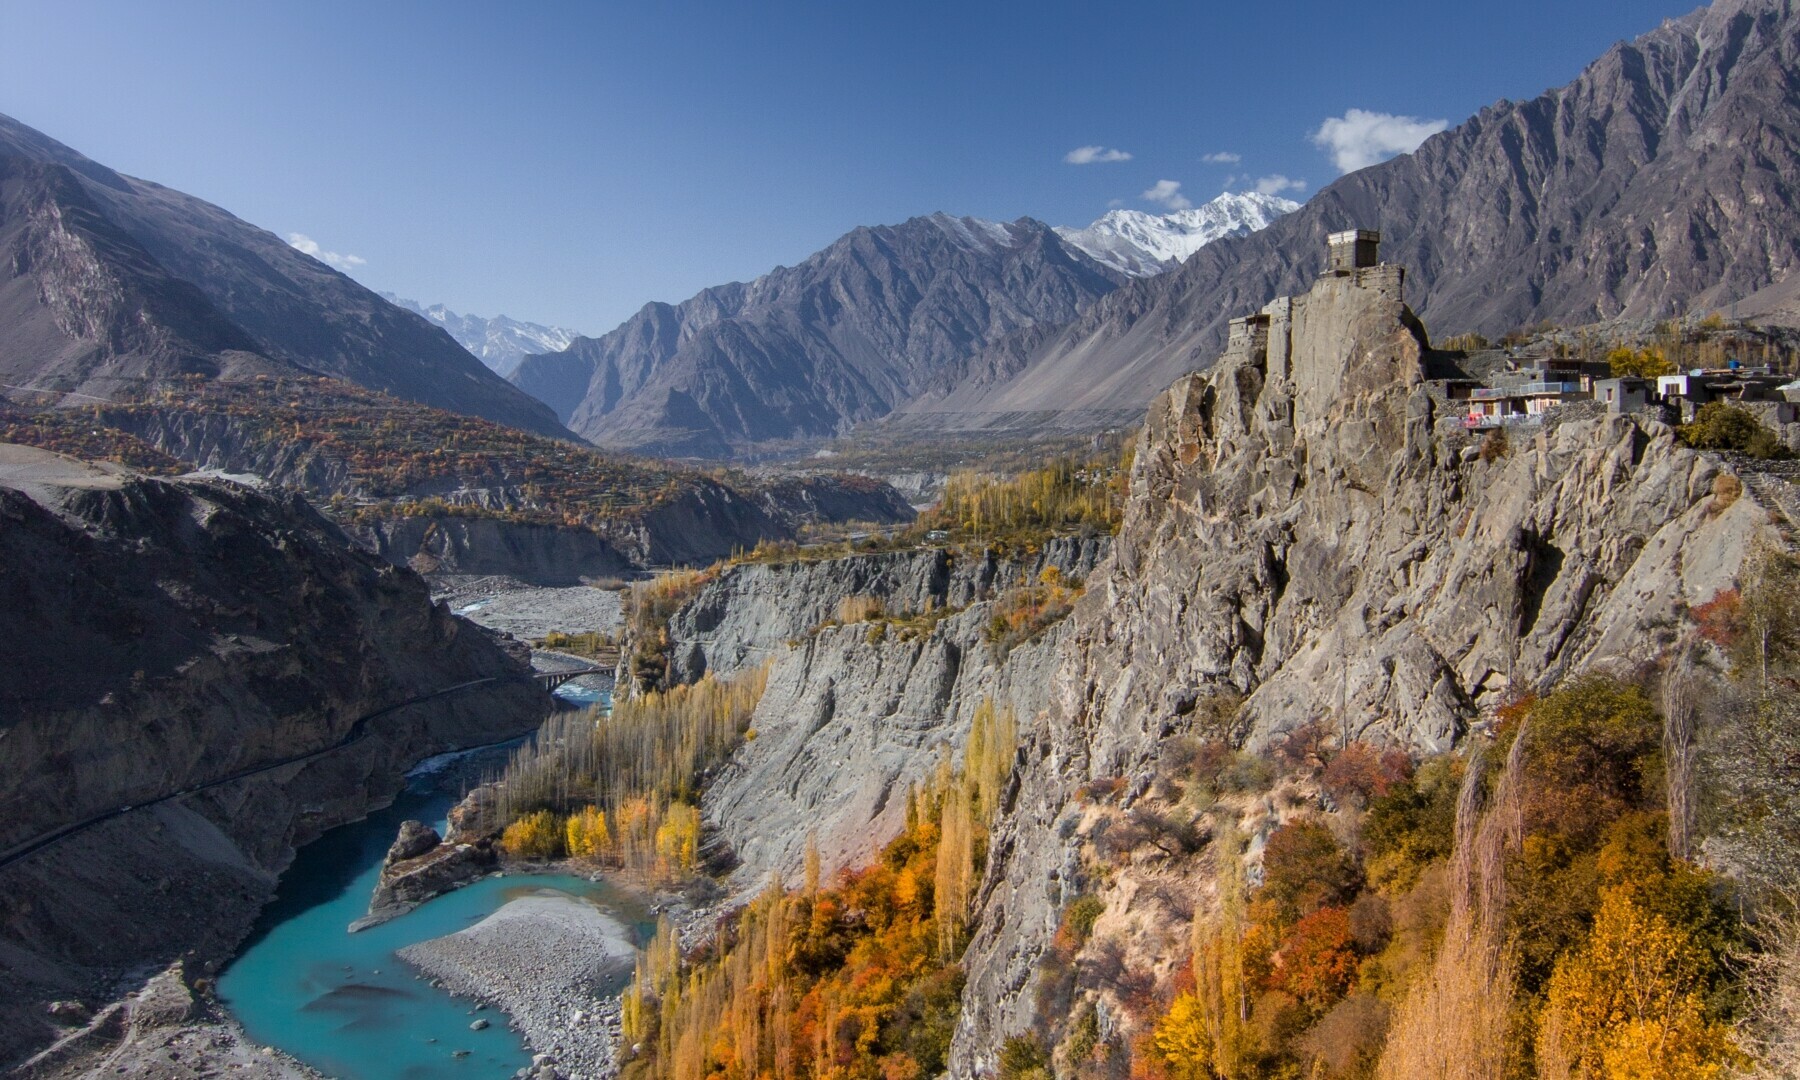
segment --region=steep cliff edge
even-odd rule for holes
[[[53,998],[104,999],[120,974],[195,951],[202,960],[221,959],[241,940],[297,845],[390,799],[405,768],[427,754],[525,732],[540,719],[544,696],[524,675],[526,665],[477,628],[433,604],[421,579],[358,550],[296,495],[272,495],[222,481],[151,479],[22,447],[0,446],[0,665],[11,677],[0,689],[0,734],[8,766],[0,780],[0,850],[9,852],[64,825],[362,736],[324,756],[124,814],[0,868],[0,1059],[12,1060],[56,1033],[40,1003]],[[455,685],[491,679],[479,686],[356,723],[381,710]]]
[[[1073,848],[1063,837],[1077,787],[1091,779],[1120,776],[1146,783],[1158,742],[1192,727],[1210,695],[1243,696],[1230,736],[1255,746],[1306,723],[1323,722],[1339,733],[1426,750],[1447,749],[1489,703],[1591,667],[1627,668],[1653,660],[1676,636],[1685,609],[1730,586],[1746,551],[1768,527],[1768,513],[1729,482],[1725,463],[1681,447],[1666,424],[1572,409],[1540,428],[1480,447],[1444,416],[1425,379],[1426,337],[1402,299],[1403,272],[1388,265],[1320,279],[1313,289],[1234,326],[1231,345],[1214,370],[1183,378],[1153,403],[1134,466],[1130,499],[1118,540],[1067,623],[1051,706],[1025,727],[1014,803],[996,826],[977,915],[952,1074],[991,1072],[1001,1040],[1030,1020],[1032,979],[1064,903],[1079,887]]]
[[[738,891],[755,890],[774,872],[798,882],[809,835],[816,840],[825,872],[859,866],[902,829],[908,786],[928,779],[945,749],[959,748],[984,700],[1027,716],[1047,708],[1062,627],[1059,623],[1016,643],[998,640],[992,630],[996,610],[1053,566],[1063,581],[1085,580],[1106,555],[1111,537],[1050,539],[1037,552],[1006,557],[993,550],[933,548],[776,563],[747,562],[727,567],[683,602],[667,620],[667,680],[687,684],[709,674],[730,676],[764,662],[770,665],[768,682],[751,724],[755,733],[707,786],[702,811],[721,851],[736,863],[731,885]],[[845,612],[846,600],[861,601],[868,609]],[[628,639],[623,652],[630,657],[638,643]]]

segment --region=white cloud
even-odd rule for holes
[[[1191,208],[1192,202],[1180,192],[1181,183],[1165,179],[1159,181],[1152,187],[1140,194],[1140,199],[1159,204],[1172,211],[1177,211]]]
[[[1108,148],[1097,145],[1090,145],[1077,148],[1067,153],[1064,158],[1065,163],[1080,165],[1129,161],[1134,156],[1130,153],[1116,148]]]
[[[348,272],[366,264],[366,260],[354,254],[341,254],[323,249],[319,243],[303,233],[291,232],[287,238],[289,245],[295,249],[343,272]]]
[[[1289,191],[1296,192],[1304,191],[1308,186],[1306,180],[1290,178],[1282,174],[1271,174],[1257,179],[1254,184],[1254,189],[1257,193],[1270,196],[1277,196]]]
[[[1241,163],[1242,155],[1232,152],[1222,151],[1206,154],[1200,159],[1204,162],[1211,164],[1224,164],[1235,165]]]
[[[1314,144],[1327,151],[1340,172],[1348,173],[1385,160],[1395,155],[1413,151],[1429,137],[1446,129],[1448,125],[1445,119],[1430,120],[1351,108],[1341,117],[1327,118],[1311,136]]]

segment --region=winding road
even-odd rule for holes
[[[609,669],[595,667],[587,669],[532,673],[528,675],[494,676],[457,684],[403,700],[358,718],[340,740],[326,747],[262,764],[144,801],[107,810],[19,844],[0,855],[0,870],[69,837],[109,820],[140,810],[278,769],[307,762],[352,745],[366,737],[370,722],[416,704],[490,685],[514,682],[530,679],[550,690],[580,675],[611,674]]]

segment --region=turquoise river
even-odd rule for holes
[[[328,833],[300,851],[246,946],[220,977],[218,993],[254,1041],[275,1046],[328,1075],[346,1080],[501,1080],[531,1062],[528,1051],[502,1015],[432,987],[394,954],[401,947],[462,929],[482,919],[513,897],[549,888],[576,896],[615,914],[643,943],[654,926],[639,899],[606,883],[568,875],[490,877],[433,900],[399,918],[352,935],[346,927],[365,912],[384,855],[401,822],[410,818],[433,823],[441,830],[454,797],[433,790],[429,778],[419,778],[390,807]],[[470,1030],[477,1017],[491,1021],[483,1031]]]

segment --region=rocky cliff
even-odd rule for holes
[[[1190,732],[1260,748],[1303,726],[1425,753],[1449,749],[1505,699],[1595,667],[1630,672],[1657,661],[1682,632],[1687,609],[1731,587],[1748,550],[1773,535],[1771,512],[1721,458],[1685,449],[1667,424],[1578,404],[1506,437],[1470,434],[1429,375],[1441,363],[1406,300],[1406,271],[1387,264],[1318,278],[1308,291],[1234,323],[1228,349],[1209,372],[1181,378],[1152,404],[1137,450],[1123,525],[1107,551],[1064,540],[1042,556],[1087,584],[1070,617],[1009,651],[990,632],[1009,587],[1036,576],[1038,565],[928,551],[729,568],[684,603],[668,622],[669,673],[681,680],[771,663],[751,738],[706,788],[704,812],[745,891],[777,872],[794,881],[811,835],[827,869],[860,864],[900,828],[907,788],[961,741],[984,698],[1016,712],[1022,740],[979,890],[951,1075],[992,1075],[997,1047],[1031,1020],[1033,980],[1066,902],[1085,888],[1073,830],[1078,790],[1090,781],[1124,779],[1123,806],[1144,790],[1164,739]]]
[[[1403,301],[1403,273],[1386,266],[1320,279],[1306,295],[1270,305],[1265,326],[1240,323],[1215,369],[1181,379],[1153,403],[1134,464],[1131,495],[1117,542],[1066,625],[1050,707],[1034,715],[1020,756],[1016,799],[995,830],[980,902],[953,1072],[964,1076],[993,1068],[995,1047],[1030,1018],[1030,982],[1064,903],[1080,885],[1063,829],[1079,784],[1106,776],[1146,783],[1159,741],[1192,729],[1210,697],[1243,702],[1227,735],[1254,746],[1314,721],[1337,733],[1427,751],[1449,748],[1489,704],[1595,666],[1627,670],[1654,661],[1680,632],[1685,609],[1729,588],[1747,549],[1769,530],[1769,511],[1749,498],[1721,460],[1680,447],[1671,428],[1657,422],[1579,409],[1483,447],[1466,434],[1426,383],[1424,332]]]
[[[433,605],[420,578],[359,551],[301,500],[218,481],[151,479],[19,447],[0,447],[0,629],[0,733],[8,765],[0,779],[0,852],[9,852],[59,827],[123,807],[143,805],[0,868],[0,1060],[11,1060],[53,1034],[40,1003],[51,998],[103,999],[120,973],[196,951],[203,960],[225,957],[246,932],[297,845],[392,798],[408,765],[428,754],[526,732],[540,719],[546,697],[523,675],[526,666],[478,628]],[[164,803],[158,798],[335,744],[360,734],[341,750]],[[357,726],[360,719],[425,694],[480,680],[467,691],[407,706]]]
[[[987,699],[1024,717],[1046,708],[1062,630],[1058,625],[1008,648],[989,632],[995,607],[1014,588],[1055,567],[1065,579],[1085,579],[1104,558],[1110,538],[1052,540],[1038,553],[1012,558],[991,551],[928,549],[776,564],[750,563],[729,567],[677,610],[668,623],[670,678],[687,683],[709,672],[726,676],[767,661],[770,679],[752,722],[755,733],[707,788],[703,812],[736,865],[733,886],[742,891],[758,888],[772,871],[798,881],[808,836],[816,838],[825,871],[860,865],[902,828],[908,787],[929,777],[940,755],[961,748],[974,713]],[[880,613],[841,623],[843,601],[853,597],[879,603]]]

